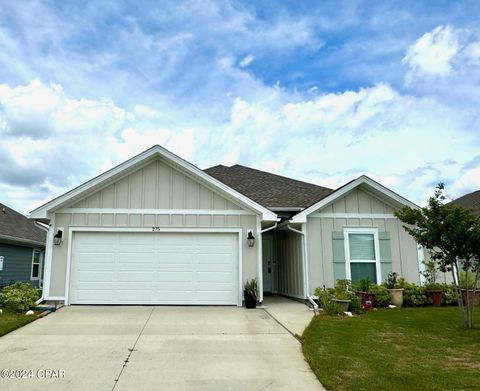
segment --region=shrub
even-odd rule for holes
[[[404,297],[403,306],[408,307],[414,307],[425,306],[429,304],[428,299],[425,292],[426,290],[424,286],[418,286],[404,281],[402,285],[404,289]]]
[[[458,305],[458,294],[456,286],[453,284],[441,284],[442,294],[442,305],[447,306],[454,306]]]
[[[337,303],[333,301],[334,290],[333,288],[329,288],[327,292],[320,288],[315,289],[315,294],[318,298],[319,305],[323,310],[324,315],[338,315],[343,313],[342,307]]]
[[[349,311],[355,313],[360,314],[365,312],[361,304],[361,298],[357,296],[353,297],[352,298],[349,307]]]
[[[34,307],[36,302],[40,297],[39,292],[29,284],[20,282],[17,282],[4,288],[0,297],[0,306],[4,307],[7,310],[14,312],[19,312],[28,310]]]
[[[391,298],[390,293],[386,287],[381,285],[370,284],[370,292],[374,293],[375,295],[373,301],[373,306],[376,307],[386,307],[390,304]]]

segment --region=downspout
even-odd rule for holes
[[[44,276],[46,265],[45,266],[46,258],[46,251],[51,232],[54,232],[50,230],[52,230],[52,226],[41,223],[35,220],[34,222],[36,226],[43,230],[47,232],[46,239],[47,243],[45,243],[45,250],[43,253],[42,268],[41,273],[42,271],[39,282],[41,282],[42,290],[42,292],[41,297],[34,303],[37,305],[41,304],[44,300],[44,292],[45,288],[44,283]]]
[[[278,224],[278,220],[274,225],[265,229],[260,231],[261,235],[262,234],[268,231],[272,230],[276,228]]]
[[[300,234],[302,237],[302,254],[303,268],[304,288],[304,292],[305,296],[309,301],[312,305],[316,315],[318,312],[318,305],[314,300],[309,294],[308,268],[308,250],[306,244],[306,236],[305,232],[292,228],[287,222],[287,228],[291,231]]]

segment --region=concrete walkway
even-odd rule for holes
[[[280,296],[265,296],[263,303],[266,311],[277,320],[293,334],[300,336],[302,336],[304,330],[311,321],[314,314],[306,305],[297,301]]]
[[[0,338],[0,369],[15,370],[25,370],[28,378],[0,379],[0,390],[114,390],[118,391],[137,390],[322,390],[322,387],[304,360],[299,342],[262,309],[250,310],[233,307],[201,307],[74,306],[63,308],[48,316]],[[269,310],[281,319],[281,309],[291,307],[277,302],[277,308],[269,303]],[[47,370],[56,370],[60,378],[46,378]],[[296,324],[292,321],[293,311],[285,311],[285,319],[290,319],[290,324]]]

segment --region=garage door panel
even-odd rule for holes
[[[74,234],[72,253],[71,292],[70,302],[76,304],[236,304],[238,291],[238,236],[234,234],[200,233],[82,233]]]

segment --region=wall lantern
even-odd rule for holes
[[[250,247],[254,247],[255,239],[251,230],[249,230],[248,233],[247,238],[248,246]]]
[[[60,245],[63,239],[63,230],[60,229],[59,228],[53,238],[53,241],[54,245]]]

